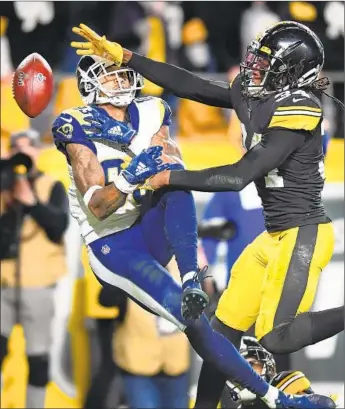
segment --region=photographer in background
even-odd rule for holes
[[[68,211],[67,198],[63,185],[37,170],[35,165],[40,151],[40,138],[36,131],[30,129],[10,136],[9,158],[1,163],[1,204],[0,227],[1,291],[1,316],[0,361],[1,366],[8,351],[8,341],[15,323],[23,326],[26,343],[26,351],[29,367],[26,408],[43,408],[49,371],[50,326],[54,315],[54,288],[57,281],[67,271],[63,242],[63,236],[68,224]]]

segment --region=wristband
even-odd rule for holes
[[[122,193],[129,194],[133,193],[138,187],[140,185],[136,184],[134,185],[129,183],[123,175],[121,174],[122,172],[120,174],[114,182],[115,185],[117,189],[121,191]]]
[[[83,197],[83,200],[86,206],[87,208],[88,206],[90,201],[93,195],[96,190],[103,189],[103,187],[99,185],[94,185],[89,188]]]

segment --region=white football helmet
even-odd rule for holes
[[[129,105],[135,97],[137,91],[143,88],[143,80],[142,76],[130,68],[124,66],[117,68],[113,62],[97,56],[83,56],[78,63],[76,72],[79,92],[85,104],[111,104],[120,107]],[[102,85],[106,82],[114,80],[114,88],[110,89]],[[106,81],[102,81],[105,77],[109,77]]]

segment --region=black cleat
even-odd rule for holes
[[[204,310],[207,306],[209,302],[209,297],[204,291],[199,288],[193,287],[186,289],[183,294],[182,299],[181,311],[182,315],[185,320],[191,320],[189,319],[195,320],[199,319]]]

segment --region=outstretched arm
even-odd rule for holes
[[[84,197],[84,202],[95,217],[101,220],[105,219],[122,206],[125,202],[127,195],[123,193],[116,187],[114,183],[105,186],[105,179],[103,170],[95,154],[85,145],[69,143],[66,148],[69,156],[73,171],[73,176],[77,187],[79,191]]]
[[[86,43],[72,41],[71,46],[75,48],[78,55],[97,55],[112,61],[118,66],[125,64],[132,68],[154,83],[169,90],[173,93],[182,98],[189,99],[213,106],[228,108],[232,108],[229,85],[224,82],[225,86],[218,85],[207,80],[202,79],[185,70],[169,64],[157,62],[134,53],[123,48],[119,43],[108,41],[104,35],[102,37],[84,24],[80,24],[79,27],[73,27],[72,31],[85,39]]]
[[[150,185],[155,189],[167,185],[177,188],[209,192],[226,191],[239,191],[252,182],[264,176],[269,172],[283,163],[289,155],[303,144],[307,133],[303,131],[293,132],[286,130],[272,130],[264,136],[260,143],[250,150],[235,164],[210,168],[198,171],[168,171],[156,176],[150,180]]]
[[[156,84],[170,91],[179,97],[192,100],[209,105],[225,108],[232,108],[231,95],[230,87],[227,83],[217,82],[203,79],[186,70],[170,64],[158,62],[124,49],[124,62],[130,67],[141,74],[146,78]]]

